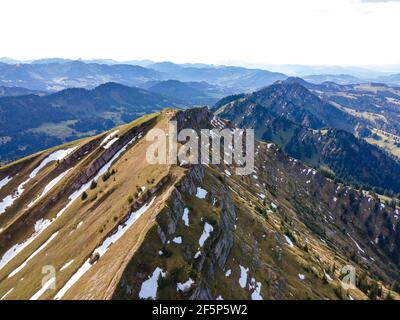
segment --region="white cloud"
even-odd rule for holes
[[[113,58],[119,60],[144,59],[217,63],[229,61],[245,61],[251,63],[351,64],[392,64],[399,63],[400,44],[395,33],[400,29],[400,2],[391,2],[378,4],[363,3],[359,0],[217,0],[192,1],[188,0],[149,0],[143,1],[121,0],[106,1],[50,0],[1,0],[0,5],[0,27],[2,34],[0,45],[0,55],[23,59],[50,57],[85,58]]]

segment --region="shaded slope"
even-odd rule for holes
[[[229,99],[227,103],[219,108],[217,112],[220,116],[231,121],[237,126],[245,128],[254,128],[258,138],[276,143],[280,146],[290,155],[306,162],[310,165],[327,170],[331,174],[350,183],[360,184],[367,188],[376,187],[381,192],[387,190],[396,193],[400,193],[400,185],[396,178],[400,172],[400,163],[384,151],[357,138],[352,133],[358,125],[357,118],[322,100],[298,83],[304,83],[303,79],[289,78],[287,82],[275,84],[271,86],[247,96],[234,100]]]

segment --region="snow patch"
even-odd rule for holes
[[[197,187],[196,197],[200,199],[205,199],[207,192],[206,190],[200,187]]]
[[[8,276],[8,278],[10,278],[16,274],[26,266],[28,262],[32,259],[41,251],[57,236],[58,232],[59,231],[57,231],[48,238],[38,249],[34,252],[17,268],[12,271]]]
[[[355,244],[357,248],[360,252],[365,253],[365,252],[359,245],[350,235],[348,232],[347,234]]]
[[[109,149],[119,138],[120,137],[116,137],[112,139],[106,143],[103,147],[105,149]]]
[[[185,208],[183,213],[182,218],[183,221],[185,226],[189,227],[189,209],[187,208]]]
[[[63,265],[60,269],[60,271],[62,271],[69,267],[74,261],[73,259]]]
[[[36,300],[42,296],[46,290],[48,290],[51,286],[55,284],[56,279],[55,277],[51,277],[44,285],[42,285],[41,289],[40,289],[29,299],[32,300]]]
[[[204,225],[204,229],[202,234],[199,240],[199,244],[202,248],[205,242],[208,238],[213,230],[213,226],[206,222]]]
[[[93,254],[98,254],[100,258],[105,254],[111,245],[119,240],[126,232],[137,220],[140,216],[146,212],[153,203],[155,199],[155,196],[149,203],[143,206],[135,212],[132,212],[127,220],[119,225],[116,232],[110,236],[107,237],[99,247],[94,250]],[[90,257],[84,263],[59,291],[56,295],[54,299],[61,299],[70,288],[93,266],[90,263]]]
[[[14,194],[6,196],[0,203],[0,214],[4,213],[7,208],[13,205],[14,202],[22,195],[25,190],[25,185],[31,181],[47,164],[53,161],[58,161],[63,159],[75,150],[78,147],[71,147],[73,148],[57,150],[49,155],[30,173],[29,177],[18,186],[16,191]]]
[[[0,190],[12,180],[13,179],[8,176],[7,176],[1,180],[0,183]]]
[[[294,247],[294,245],[291,239],[286,235],[284,235],[286,241],[289,246],[290,247]]]
[[[94,178],[93,178],[83,185],[69,196],[69,200],[70,200],[66,206],[61,210],[57,213],[56,218],[52,220],[52,222],[57,218],[61,216],[75,200],[81,196],[83,192],[87,190],[89,188],[93,181],[97,181],[100,177],[108,171],[111,166],[128,147],[131,144],[135,141],[138,136],[136,136],[132,139],[117,152],[114,155],[98,172]]]
[[[160,276],[165,278],[166,273],[161,268],[157,267],[154,271],[151,277],[147,280],[143,282],[139,293],[139,298],[142,299],[150,299],[155,300],[157,296],[158,284],[158,280]]]
[[[36,203],[42,198],[66,175],[74,168],[70,168],[52,180],[47,184],[42,192],[39,197],[35,199],[35,200],[28,204],[28,208],[32,207],[35,203]]]
[[[37,222],[41,221],[41,229],[38,231],[35,226],[35,232],[27,240],[22,243],[16,244],[7,251],[3,256],[0,261],[0,270],[12,259],[18,254],[27,246],[31,243],[47,228],[68,209],[77,198],[81,196],[82,193],[88,189],[93,181],[98,181],[96,180],[109,170],[112,164],[128,147],[131,144],[136,140],[137,136],[131,140],[123,147],[102,167],[94,178],[90,180],[79,189],[71,194],[68,199],[70,200],[63,209],[60,210],[52,220],[45,220],[41,219]],[[77,147],[75,147],[65,150],[59,150],[64,152],[59,154],[55,157],[59,159],[66,156],[73,151]],[[0,208],[0,214],[2,213]],[[1,203],[0,206],[1,209]]]
[[[247,279],[249,268],[246,268],[240,265],[239,264],[241,275],[240,273],[239,284],[242,288],[244,288],[246,287]]]
[[[6,292],[0,299],[0,300],[4,300],[14,289],[15,288],[12,288]]]
[[[189,277],[189,278],[186,282],[182,283],[177,283],[177,292],[185,292],[189,290],[192,285],[193,283],[194,285],[194,281]]]
[[[0,203],[0,215],[5,212],[6,209],[12,205],[17,198],[16,196],[14,199],[13,195],[7,195]]]
[[[176,237],[172,240],[172,241],[177,244],[182,244],[182,237],[180,236]]]
[[[256,282],[254,278],[251,280],[252,284],[251,285],[254,290],[252,294],[251,295],[251,300],[263,300],[263,297],[261,295],[261,286],[262,286],[261,282]]]
[[[24,249],[31,243],[47,228],[51,221],[47,220],[41,219],[35,223],[34,229],[35,231],[32,236],[23,242],[21,243],[16,244],[9,249],[9,250],[5,252],[0,261],[0,270],[10,261]]]
[[[116,130],[112,132],[105,137],[100,144],[100,146],[103,146],[104,145],[111,139],[120,131],[118,130]]]
[[[62,160],[74,151],[77,147],[70,147],[72,148],[58,150],[54,152],[49,155],[41,162],[39,166],[34,169],[29,176],[30,179],[32,179],[49,163],[53,161],[58,161]]]
[[[328,274],[329,273],[324,272],[325,276],[328,281],[333,281],[332,277]]]

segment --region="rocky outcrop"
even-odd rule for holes
[[[234,227],[236,219],[236,214],[234,206],[230,198],[229,190],[224,186],[221,190],[220,198],[221,197],[220,203],[221,217],[219,225],[220,229],[220,233],[219,238],[214,247],[213,252],[214,257],[218,265],[222,270],[226,262],[231,249],[233,245]]]
[[[77,150],[70,154],[68,157],[61,161],[57,167],[57,171],[63,172],[72,166],[78,161],[86,154],[94,149],[98,144],[101,139],[102,138],[96,138],[87,143],[82,146]]]
[[[223,269],[227,260],[234,241],[234,226],[236,218],[236,214],[234,206],[230,198],[229,190],[224,183],[220,189],[219,193],[215,195],[210,193],[206,200],[218,205],[221,212],[220,220],[209,241],[209,245],[204,248],[205,252],[196,266],[199,277],[196,286],[189,299],[213,299],[210,285],[214,279],[216,268]],[[178,223],[182,218],[183,213],[186,206],[183,199],[182,193],[194,196],[198,187],[203,185],[205,169],[203,165],[193,165],[182,179],[176,189],[171,193],[169,204],[162,214],[157,216],[157,229],[161,242],[165,244],[170,236],[176,233]]]
[[[143,204],[149,200],[151,196],[157,192],[162,188],[170,181],[171,177],[168,173],[166,176],[162,177],[158,183],[152,188],[146,192],[142,193],[138,200],[133,204],[131,208],[132,210],[136,210],[140,208]]]
[[[214,196],[220,200],[216,202],[221,210],[220,220],[218,224],[218,227],[212,234],[209,247],[205,247],[205,253],[197,267],[197,270],[200,276],[199,278],[198,285],[190,297],[190,299],[196,300],[199,299],[214,299],[211,293],[210,285],[214,280],[215,272],[217,268],[223,269],[233,246],[234,240],[234,227],[236,219],[236,214],[234,206],[231,200],[229,191],[226,185],[222,184],[219,195]],[[210,200],[213,196],[211,194]]]
[[[208,128],[210,127],[210,122],[213,116],[213,114],[209,111],[207,107],[203,107],[201,108],[196,108],[185,110],[178,111],[175,116],[172,120],[177,122],[177,127],[178,131],[186,128],[195,129],[193,130]]]
[[[200,279],[199,283],[198,284],[190,297],[191,300],[213,300],[213,297],[210,289],[207,283],[204,279]]]
[[[165,243],[168,236],[173,235],[176,231],[178,221],[182,219],[183,212],[185,207],[181,192],[186,193],[190,195],[195,195],[196,191],[196,185],[200,185],[203,181],[204,177],[204,167],[201,165],[195,165],[190,167],[185,177],[182,178],[179,184],[179,187],[173,190],[170,197],[170,202],[169,207],[165,209],[165,214],[157,216],[157,227],[158,233],[162,242]]]

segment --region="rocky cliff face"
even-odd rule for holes
[[[234,227],[236,219],[235,209],[231,199],[227,184],[222,182],[215,187],[215,192],[208,193],[205,199],[210,206],[214,206],[221,213],[218,221],[214,221],[213,230],[210,236],[207,240],[207,246],[204,247],[204,253],[196,261],[195,265],[193,265],[195,253],[191,252],[189,248],[182,249],[181,254],[187,265],[192,265],[196,276],[196,285],[188,297],[190,299],[215,299],[216,297],[212,292],[213,284],[216,272],[223,272],[228,257],[234,243]],[[194,165],[190,167],[185,175],[180,181],[168,200],[167,206],[157,215],[155,228],[157,232],[161,246],[169,246],[172,238],[178,234],[184,213],[190,205],[186,199],[196,197],[197,189],[204,185],[205,181],[205,166],[201,165]],[[134,282],[130,283],[126,276],[123,276],[120,283],[120,290],[129,293],[129,297],[135,297],[138,293],[139,286],[138,279],[143,279],[142,270],[138,269],[132,278]],[[132,259],[134,262],[142,254],[140,251]],[[134,267],[130,266],[125,272],[131,274]],[[149,246],[158,245],[155,243],[145,244],[147,252]],[[119,292],[116,297],[120,298],[124,295]],[[196,233],[201,230],[192,230]],[[138,288],[135,290],[131,288]]]
[[[210,203],[215,203],[221,213],[218,225],[219,229],[215,231],[210,239],[211,245],[207,254],[203,255],[197,267],[197,270],[200,275],[198,285],[190,297],[190,299],[196,300],[197,299],[216,299],[217,297],[212,295],[211,289],[212,287],[212,283],[216,280],[215,275],[217,267],[222,272],[234,243],[234,229],[236,218],[235,208],[234,207],[226,184],[221,185],[220,194],[216,195],[211,194],[209,198]]]

